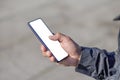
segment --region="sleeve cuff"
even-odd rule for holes
[[[81,58],[78,65],[75,70],[77,72],[79,72],[90,76],[91,75],[91,71],[92,73],[95,69],[95,64],[94,66],[96,58],[97,54],[95,54],[99,51],[96,52],[96,48],[92,48],[82,47],[82,50],[81,55],[82,53]]]

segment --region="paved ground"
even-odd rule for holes
[[[27,22],[37,18],[42,17],[49,27],[55,32],[61,32],[66,34],[70,36],[79,44],[85,46],[95,46],[100,48],[104,48],[110,51],[116,50],[117,46],[117,35],[120,24],[120,23],[111,21],[111,20],[119,14],[120,14],[120,0],[66,0],[11,0],[13,1],[7,0],[1,0],[0,3],[0,80],[93,80],[88,77],[84,75],[75,72],[73,67],[66,67],[55,65],[57,64],[52,63],[47,59],[42,56],[39,47],[40,43],[39,42],[30,30],[27,25]]]

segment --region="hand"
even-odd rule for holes
[[[60,43],[63,49],[67,52],[69,56],[60,62],[58,63],[66,66],[77,66],[78,65],[78,61],[80,60],[81,53],[81,49],[78,44],[77,44],[69,37],[65,35],[60,33],[56,33],[55,35],[49,37],[50,39],[56,41],[57,39]],[[41,49],[43,56],[45,56],[49,58],[51,60],[49,61],[56,62],[56,59],[55,58],[50,51],[48,51],[42,44]]]

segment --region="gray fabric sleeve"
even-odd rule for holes
[[[114,59],[115,53],[113,52],[107,52],[106,50],[102,50],[97,48],[92,48],[82,47],[82,52],[81,52],[82,54],[81,59],[78,66],[77,66],[75,70],[78,72],[85,74],[94,78],[98,80],[103,80],[108,77],[113,75],[114,73],[115,75],[115,71],[111,69],[114,67],[115,61],[115,57]]]

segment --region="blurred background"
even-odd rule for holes
[[[41,54],[40,47],[40,43],[29,28],[27,24],[27,22],[28,22],[37,18],[42,18],[51,29],[54,33],[59,32],[63,33],[67,35],[68,35],[80,45],[83,46],[94,47],[98,47],[102,49],[106,49],[109,51],[115,51],[117,48],[117,35],[119,30],[120,24],[119,22],[112,22],[113,18],[114,18],[120,14],[120,0],[0,0],[0,80],[94,80],[82,74],[74,72],[74,67],[67,67],[56,65],[55,63],[51,63],[48,59],[44,58]]]

